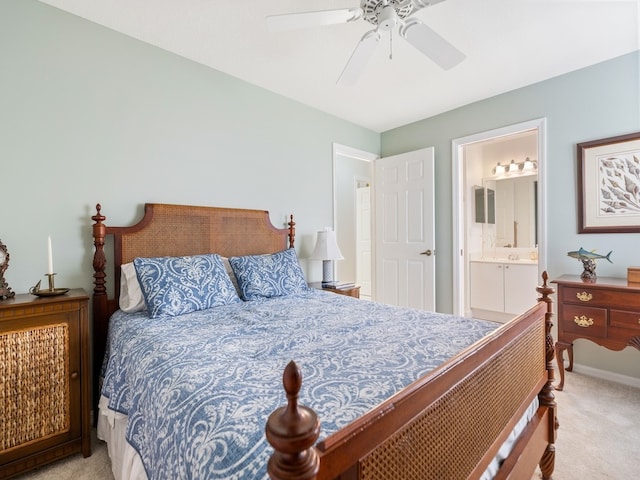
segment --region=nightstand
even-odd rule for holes
[[[360,294],[360,285],[354,285],[344,288],[336,287],[323,287],[321,282],[312,282],[308,284],[310,287],[327,291],[342,295],[349,296],[356,298],[359,298]]]
[[[50,297],[38,297],[28,294],[20,294],[11,299],[0,301],[0,391],[4,392],[0,406],[0,479],[9,478],[23,472],[75,453],[80,452],[86,457],[91,455],[90,433],[90,386],[88,296],[83,289],[74,289],[63,295]]]

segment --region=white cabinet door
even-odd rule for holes
[[[503,265],[499,263],[470,262],[470,304],[471,308],[500,312],[504,311],[504,286]]]
[[[504,269],[504,310],[506,313],[519,314],[536,305],[537,293],[535,289],[538,283],[538,265],[505,264]]]

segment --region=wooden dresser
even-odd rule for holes
[[[569,364],[566,370],[571,371],[573,367],[573,340],[580,338],[588,339],[611,350],[621,350],[628,346],[632,346],[640,350],[640,283],[628,283],[626,278],[600,277],[593,281],[584,281],[578,276],[565,275],[553,281],[557,286],[558,331],[556,347],[556,353],[560,375],[560,382],[556,389],[563,390],[565,372],[563,354],[564,350],[568,350]]]
[[[0,301],[0,479],[4,479],[72,454],[80,452],[86,457],[91,454],[90,433],[90,385],[88,302],[89,298],[84,290],[74,289],[63,295],[52,297],[38,297],[28,294],[17,295],[12,299]]]

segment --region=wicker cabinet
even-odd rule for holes
[[[56,297],[37,297],[28,294],[16,295],[14,299],[0,301],[0,479],[9,478],[20,473],[78,452],[86,457],[91,454],[90,433],[90,395],[88,311],[88,296],[83,290],[77,289]]]

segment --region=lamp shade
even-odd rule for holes
[[[309,258],[313,260],[340,260],[344,258],[338,247],[335,232],[329,228],[325,228],[325,230],[318,232],[316,244],[314,250]]]

